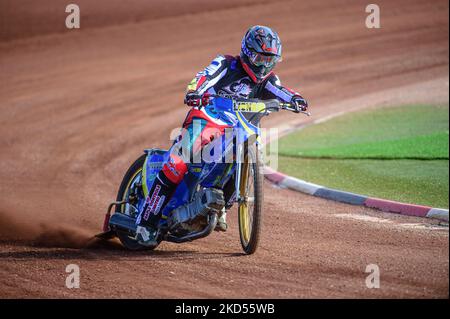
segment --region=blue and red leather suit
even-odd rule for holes
[[[149,226],[156,228],[164,222],[165,216],[161,216],[161,212],[188,170],[188,166],[192,158],[196,158],[203,146],[225,133],[225,129],[229,127],[229,124],[212,115],[204,107],[192,107],[184,120],[182,133],[171,148],[169,159],[163,166],[162,170],[157,174],[157,178],[148,194],[145,205],[137,220],[137,224]],[[278,99],[284,102],[292,102],[294,98],[302,98],[299,94],[281,85],[279,79],[274,73],[269,73],[263,80],[258,80],[248,68],[246,64],[241,62],[240,57],[226,56],[217,56],[206,69],[198,73],[188,86],[186,95],[202,96],[206,93],[220,95],[225,97],[238,98]]]
[[[272,72],[265,77],[262,81],[258,81],[251,71],[246,70],[247,65],[242,63],[239,57],[218,55],[206,69],[198,73],[188,86],[187,93],[194,93],[200,96],[206,93],[221,95],[225,97],[236,98],[255,98],[264,100],[271,99],[278,99],[284,102],[291,102],[294,97],[301,97],[299,94],[286,87],[282,86],[278,77]],[[204,108],[198,107],[193,107],[188,113],[183,125],[183,132],[182,139],[189,138],[190,140],[187,144],[193,149],[189,150],[194,154],[200,151],[203,146],[207,144],[219,134],[223,134],[228,125],[215,117],[210,116]],[[183,159],[179,154],[172,152],[169,160],[163,167],[163,173],[172,183],[177,184],[181,182],[185,173],[187,172],[187,159]],[[201,130],[196,129],[194,134],[193,124],[196,119],[201,126]],[[180,139],[177,143],[182,143]]]

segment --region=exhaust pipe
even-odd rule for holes
[[[217,213],[214,212],[213,214],[209,215],[209,222],[207,226],[201,231],[192,233],[182,237],[177,237],[169,234],[165,239],[166,241],[176,243],[182,243],[187,242],[206,237],[212,233],[216,226],[218,221],[218,218]]]

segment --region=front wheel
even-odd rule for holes
[[[239,230],[241,243],[242,247],[246,254],[253,254],[256,250],[258,246],[260,237],[262,218],[263,188],[263,184],[262,167],[258,150],[256,146],[248,148],[244,161],[241,165],[241,170],[240,191],[241,199],[238,206],[239,224]]]
[[[134,208],[131,206],[130,199],[130,195],[132,194],[135,196],[144,196],[141,194],[136,194],[137,190],[142,187],[142,172],[145,162],[147,155],[143,154],[133,163],[126,173],[119,188],[117,196],[117,201],[125,201],[126,203],[116,207],[116,213],[120,213],[130,215],[130,217],[137,218],[137,211],[133,211]],[[118,232],[117,235],[122,244],[129,250],[151,250],[157,247],[146,247],[139,244],[139,242],[134,239],[134,237],[129,235],[129,234]]]

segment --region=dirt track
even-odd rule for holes
[[[344,107],[432,100],[448,103],[448,1],[378,1],[382,11],[382,29],[372,31],[365,28],[365,1],[234,1],[218,10],[220,1],[183,0],[183,5],[173,7],[174,1],[155,1],[139,10],[125,8],[116,0],[105,10],[104,1],[79,1],[82,13],[81,30],[63,31],[64,9],[55,9],[54,1],[41,1],[39,17],[29,18],[37,10],[32,3],[18,11],[12,10],[11,0],[0,2],[1,33],[0,56],[0,297],[401,297],[448,297],[448,271],[449,263],[448,228],[427,220],[393,215],[323,200],[266,185],[266,204],[263,237],[259,251],[250,257],[241,254],[236,219],[230,215],[231,231],[189,244],[164,244],[154,253],[129,253],[116,244],[79,250],[93,234],[99,231],[107,204],[113,199],[125,170],[145,147],[167,147],[169,132],[180,124],[187,110],[182,104],[184,90],[191,77],[218,53],[237,53],[243,32],[250,24],[270,24],[279,31],[284,42],[285,60],[277,70],[284,83],[303,92],[311,100],[313,114],[320,116]],[[65,268],[70,262],[81,266],[81,290],[65,289]],[[378,264],[381,270],[381,289],[366,289],[364,271],[367,264]],[[292,119],[292,114],[278,114],[265,123],[274,127]],[[138,5],[149,1],[132,0]],[[62,20],[54,17],[56,11]]]

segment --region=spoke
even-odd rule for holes
[[[132,178],[129,183],[124,193],[123,200],[126,200],[127,202],[126,204],[121,206],[121,212],[125,213],[127,215],[131,216],[130,209],[130,204],[128,203],[131,190],[135,188],[137,183],[141,182],[141,170],[138,170]],[[134,211],[135,210],[134,206],[131,205],[131,209],[132,207]]]

